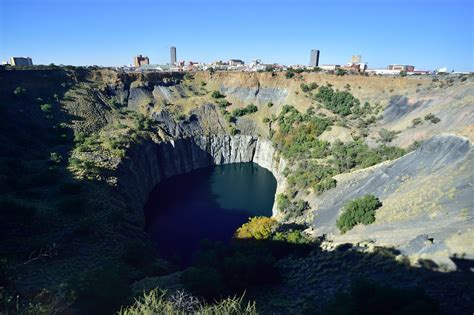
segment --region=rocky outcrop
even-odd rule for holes
[[[277,156],[276,152],[271,142],[254,136],[240,135],[232,136],[224,134],[219,135],[197,136],[172,140],[166,142],[156,143],[150,140],[140,144],[136,144],[129,149],[126,156],[121,163],[117,171],[117,182],[119,191],[125,196],[129,204],[133,208],[136,219],[142,226],[144,222],[143,208],[151,191],[159,182],[172,176],[189,172],[196,169],[214,165],[247,162],[254,162],[272,172],[277,179],[277,193],[284,191],[285,180],[282,174],[285,167],[285,161]],[[274,216],[278,215],[275,203],[272,211]]]

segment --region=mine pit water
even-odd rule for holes
[[[276,180],[272,173],[254,163],[235,163],[204,168],[182,175],[175,176],[160,183],[152,192],[145,208],[145,212],[147,220],[147,231],[152,239],[157,245],[158,252],[162,257],[177,258],[183,262],[189,262],[202,240],[206,239],[216,241],[228,242],[232,237],[236,229],[253,216],[271,216],[276,189]]]

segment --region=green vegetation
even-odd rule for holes
[[[305,211],[309,209],[309,205],[306,201],[300,200],[295,201],[291,201],[289,197],[285,194],[277,194],[277,207],[280,212],[284,215],[286,219],[295,218],[303,215]]]
[[[421,314],[426,315],[439,313],[438,305],[429,297],[425,293],[422,289],[416,288],[394,288],[377,284],[364,280],[355,280],[351,285],[348,292],[340,292],[325,306],[323,314],[338,315],[346,314],[363,315],[372,315],[385,314],[389,315],[402,314]]]
[[[238,108],[233,110],[232,112],[232,116],[237,117],[239,117],[257,112],[258,111],[258,107],[257,106],[253,104],[249,104],[244,108]]]
[[[302,91],[306,93],[306,92],[310,92],[317,88],[318,88],[318,86],[315,82],[309,84],[301,83],[300,87]]]
[[[347,71],[341,68],[337,68],[335,74],[338,76],[343,76],[347,74]]]
[[[433,114],[431,113],[427,114],[424,118],[424,120],[429,121],[432,123],[436,124],[441,121],[440,119]]]
[[[271,218],[265,217],[251,217],[249,222],[244,224],[239,228],[237,230],[235,236],[238,239],[246,239],[251,238],[259,240],[260,239],[268,239],[277,225],[277,221]]]
[[[285,76],[288,80],[289,79],[293,78],[295,74],[294,71],[289,70],[292,68],[289,69],[286,71]]]
[[[18,86],[19,87],[16,87],[14,91],[13,90],[14,95],[20,97],[18,96],[22,96],[26,94],[26,89],[22,87]]]
[[[396,137],[397,132],[392,130],[388,130],[384,128],[380,129],[382,130],[379,130],[380,141],[384,143],[388,143],[393,141]]]
[[[40,107],[42,111],[46,113],[50,113],[52,110],[52,105],[50,104],[42,104]]]
[[[373,223],[375,220],[375,210],[381,207],[383,205],[378,198],[372,195],[365,195],[365,196],[355,199],[347,203],[344,207],[341,214],[337,220],[336,225],[343,235],[345,233],[358,224],[362,224],[367,225]]]
[[[173,294],[168,294],[165,290],[155,289],[141,296],[134,304],[119,311],[118,315],[131,315],[154,314],[185,314],[208,315],[257,315],[256,306],[254,302],[244,302],[244,296],[231,298],[227,298],[209,305],[184,291],[179,291]]]
[[[274,107],[272,106],[274,105],[273,102],[269,101],[267,104],[267,107],[272,108],[270,107]]]
[[[348,91],[335,91],[329,86],[320,86],[317,92],[314,96],[315,100],[320,101],[324,107],[341,116],[346,116],[352,113],[356,113],[360,111],[359,105],[360,101],[356,98]]]
[[[422,119],[420,118],[414,118],[412,121],[412,127],[415,127],[423,123]]]
[[[399,74],[400,76],[401,77],[406,77],[407,76],[407,72],[402,70],[402,72],[401,70]]]
[[[211,93],[211,97],[215,99],[224,98],[225,98],[225,95],[224,95],[219,92],[221,91],[215,90]]]

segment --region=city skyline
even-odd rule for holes
[[[133,2],[128,0],[118,1],[105,0],[94,2],[90,0],[77,0],[64,3],[57,0],[2,0],[0,8],[0,60],[6,60],[12,56],[31,56],[36,64],[57,64],[119,66],[131,63],[130,57],[139,54],[148,56],[152,64],[167,64],[170,59],[170,47],[177,47],[180,51],[178,60],[196,61],[209,63],[216,60],[241,59],[247,62],[254,59],[262,59],[265,63],[296,64],[308,64],[308,53],[315,47],[321,51],[319,64],[343,64],[349,62],[352,55],[361,55],[370,67],[385,67],[389,64],[413,64],[418,69],[435,69],[443,67],[458,71],[474,71],[473,51],[472,2],[462,0],[447,1],[403,0],[382,4],[371,0],[357,1],[322,1],[316,4],[309,1],[297,1],[290,3],[264,0],[252,6],[250,1],[229,1],[227,6],[215,1],[201,1],[199,5],[189,1],[158,4],[147,0],[141,1],[145,10],[134,12]],[[346,9],[352,5],[357,7],[357,14],[348,14]],[[170,14],[162,12],[179,12],[178,20]],[[122,15],[128,23],[119,23]]]

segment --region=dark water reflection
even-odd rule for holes
[[[159,253],[166,257],[178,257],[184,261],[188,261],[198,246],[201,240],[206,239],[226,242],[231,238],[235,230],[244,223],[252,216],[270,216],[276,189],[276,181],[271,172],[253,163],[241,163],[209,167],[186,174],[173,177],[159,184],[151,194],[145,209],[147,220],[147,230],[157,245]]]

